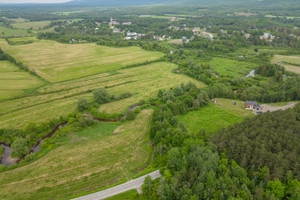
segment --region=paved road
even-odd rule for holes
[[[138,178],[127,182],[125,183],[111,188],[98,192],[88,195],[73,199],[74,200],[99,200],[107,198],[121,193],[125,192],[129,190],[134,189],[140,190],[145,178],[149,175],[152,179],[153,180],[157,178],[161,177],[161,175],[159,172],[159,170],[153,172]]]

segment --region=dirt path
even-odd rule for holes
[[[161,177],[159,170],[153,172],[136,179],[129,181],[125,183],[108,189],[98,192],[88,195],[73,199],[74,200],[99,200],[103,199],[122,193],[132,189],[136,189],[140,192],[141,191],[141,187],[146,177],[149,176],[153,179],[151,180]]]
[[[269,111],[271,112],[279,110],[283,110],[294,107],[297,103],[298,102],[289,102],[287,105],[283,106],[273,106],[266,104],[261,105],[262,107],[262,112],[266,112]]]

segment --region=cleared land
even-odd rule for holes
[[[24,94],[29,90],[39,86],[43,85],[43,82],[36,77],[27,72],[25,72],[21,70],[16,66],[8,61],[0,61],[0,100],[5,99]]]
[[[279,64],[285,67],[286,70],[289,71],[299,74],[300,74],[300,56],[289,56],[279,55],[275,55],[272,60],[272,63],[277,64]]]
[[[209,62],[211,68],[220,75],[227,75],[235,77],[238,76],[244,76],[248,74],[251,70],[256,68],[257,67],[256,64],[252,63],[239,61],[230,59],[222,58],[213,58],[213,60]]]
[[[1,40],[0,43],[2,49],[16,59],[34,70],[42,77],[51,82],[57,82],[81,77],[94,74],[120,69],[128,65],[136,64],[155,60],[163,56],[163,54],[159,52],[149,52],[137,47],[116,48],[97,45],[93,43],[85,44],[64,44],[52,41],[41,40],[30,44],[22,45],[13,45],[15,46],[8,45],[6,41]],[[24,51],[25,47],[27,51]]]
[[[213,133],[220,129],[220,128],[224,128],[235,123],[242,121],[253,114],[252,112],[243,108],[244,102],[231,100],[227,99],[217,99],[217,104],[211,104],[200,109],[195,111],[192,111],[185,115],[179,117],[179,122],[182,122],[188,129],[192,133],[197,133],[204,129],[205,129],[206,133]],[[238,105],[232,105],[235,101]]]
[[[21,22],[12,24],[13,27],[19,29],[28,29],[33,28],[31,29],[37,30],[44,27],[49,25],[52,22],[50,21],[34,21],[32,22]]]
[[[104,189],[109,185],[131,179],[134,174],[136,174],[138,169],[146,165],[151,153],[151,149],[149,133],[152,116],[152,110],[143,110],[134,121],[126,122],[115,130],[119,135],[114,135],[113,133],[118,124],[114,123],[101,123],[97,126],[86,129],[78,133],[74,133],[68,142],[33,163],[17,169],[5,172],[0,174],[0,199],[8,199],[12,200],[17,199],[47,199],[51,198],[62,199],[69,199],[75,194],[83,193],[96,190]]]
[[[113,95],[121,94],[125,92],[129,92],[135,95],[125,99],[101,105],[100,109],[111,113],[123,111],[131,105],[139,101],[156,95],[159,89],[166,89],[182,83],[186,83],[190,81],[196,83],[198,87],[205,87],[203,83],[181,74],[177,74],[170,72],[174,69],[178,68],[178,66],[170,63],[162,62],[147,65],[110,72],[77,79],[43,86],[36,91],[36,95],[7,101],[0,102],[0,127],[22,127],[28,121],[34,121],[38,122],[57,117],[72,112],[75,108],[77,100],[81,97],[92,98],[92,90],[99,88],[105,88]]]

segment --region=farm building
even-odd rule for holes
[[[259,110],[261,109],[261,105],[259,104],[255,101],[246,101],[244,105],[245,110],[246,109]]]

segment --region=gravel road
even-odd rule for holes
[[[138,178],[127,182],[123,184],[107,189],[102,191],[91,194],[77,198],[73,199],[74,200],[99,200],[103,199],[122,193],[132,189],[136,189],[140,191],[140,189],[143,183],[145,178],[149,175],[152,179],[153,180],[157,178],[161,177],[159,170],[153,172]]]
[[[288,105],[282,106],[272,106],[265,104],[261,105],[262,107],[262,112],[266,112],[269,111],[271,112],[279,110],[283,110],[294,107],[297,103],[298,102],[289,102]]]

